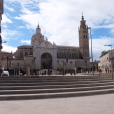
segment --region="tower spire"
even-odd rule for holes
[[[39,21],[38,23],[38,30],[39,28]]]
[[[83,11],[82,13],[82,20],[84,20]]]

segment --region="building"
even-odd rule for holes
[[[1,66],[1,55],[2,43],[1,30],[1,24],[3,11],[3,0],[0,0],[0,68]]]
[[[83,14],[80,22],[80,26],[78,31],[79,33],[79,47],[73,46],[67,46],[57,45],[53,42],[54,43],[49,42],[47,37],[45,38],[44,39],[44,35],[41,34],[41,28],[39,27],[39,23],[36,29],[36,34],[33,35],[31,39],[31,45],[24,45],[17,47],[17,51],[14,53],[15,59],[13,58],[7,59],[7,65],[5,66],[9,66],[6,68],[11,68],[18,67],[16,68],[23,67],[29,67],[31,68],[36,67],[39,69],[48,69],[48,68],[52,69],[56,69],[58,68],[60,64],[64,67],[69,67],[69,69],[76,67],[79,68],[85,69],[89,69],[90,65],[89,47],[89,42],[88,25],[87,27],[86,22],[84,19]]]
[[[92,62],[94,63],[90,62],[90,69],[92,72],[92,66],[93,64],[93,71],[98,71],[99,69],[99,65],[100,61],[99,60],[95,60]]]
[[[41,30],[38,23],[38,27],[36,29],[36,34],[33,35],[31,39],[31,46],[25,45],[17,47],[17,50],[15,54],[17,59],[24,59],[25,56],[27,56],[31,55],[32,58],[32,55],[35,59],[35,62],[36,66],[40,66],[40,68],[45,69],[51,68],[52,69],[56,69],[58,63],[62,63],[62,64],[66,65],[66,63],[68,64],[72,64],[72,66],[77,67],[85,68],[89,68],[90,61],[89,52],[89,39],[88,30],[88,26],[86,26],[86,20],[85,22],[83,15],[82,18],[80,22],[80,26],[78,31],[79,33],[79,47],[73,46],[64,46],[56,45],[53,41],[53,45],[51,42],[49,42],[47,38],[44,38],[44,35],[41,34]]]
[[[112,70],[113,69],[114,71],[114,49],[112,50],[110,50],[105,53],[104,54],[100,56],[100,59],[99,68],[103,71],[107,70],[105,69],[109,70],[107,69]]]

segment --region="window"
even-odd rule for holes
[[[85,34],[84,37],[85,39]]]
[[[25,56],[28,55],[28,52],[25,52]]]
[[[86,37],[87,39],[87,34]]]

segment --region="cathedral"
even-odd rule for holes
[[[23,60],[25,56],[32,57],[32,55],[35,59],[35,64],[43,69],[49,69],[47,68],[55,69],[57,68],[57,64],[59,63],[63,63],[72,64],[72,66],[77,67],[85,68],[87,67],[88,69],[90,60],[89,53],[89,39],[88,30],[88,26],[86,26],[86,20],[85,22],[83,15],[82,18],[80,22],[80,26],[78,31],[79,33],[79,47],[73,46],[63,46],[57,45],[53,42],[54,43],[49,42],[47,38],[45,40],[44,35],[41,34],[41,28],[39,27],[39,23],[36,29],[36,34],[33,35],[31,39],[31,45],[29,46],[23,45],[18,47],[16,52],[15,54],[17,59],[19,59]]]
[[[32,67],[33,64],[39,68],[37,69],[56,69],[58,68],[58,64],[62,64],[64,66],[68,65],[72,66],[72,68],[76,67],[77,68],[88,69],[90,66],[89,46],[89,42],[88,25],[87,27],[86,22],[84,19],[83,14],[80,22],[80,26],[78,30],[79,36],[79,47],[73,46],[69,46],[57,45],[53,42],[52,44],[47,38],[44,38],[44,35],[41,34],[41,28],[39,27],[39,23],[36,29],[36,34],[33,35],[31,39],[31,45],[24,45],[17,47],[17,51],[15,53],[1,52],[1,68],[8,69],[6,68],[12,69],[22,67],[20,68],[24,67],[23,68],[27,66]],[[6,56],[6,58],[3,57]],[[69,68],[70,70],[70,67]]]

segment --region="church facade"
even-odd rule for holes
[[[58,64],[63,64],[63,66],[70,65],[73,67],[79,67],[84,69],[88,69],[90,66],[89,46],[89,41],[88,26],[86,24],[86,20],[85,22],[83,15],[82,18],[80,22],[80,26],[78,30],[79,34],[79,47],[73,46],[63,46],[57,45],[53,42],[54,43],[49,42],[47,38],[45,40],[44,35],[41,34],[41,30],[38,23],[38,27],[36,29],[36,34],[33,35],[31,39],[31,44],[30,46],[26,45],[21,46],[17,47],[17,51],[15,53],[16,59],[19,60],[24,61],[21,63],[24,63],[25,57],[29,57],[27,58],[33,57],[33,59],[31,59],[31,62],[35,61],[36,66],[39,66],[41,70],[42,69],[46,69],[50,68],[53,69],[57,69],[58,65],[57,67]],[[30,60],[29,61],[30,63]]]

